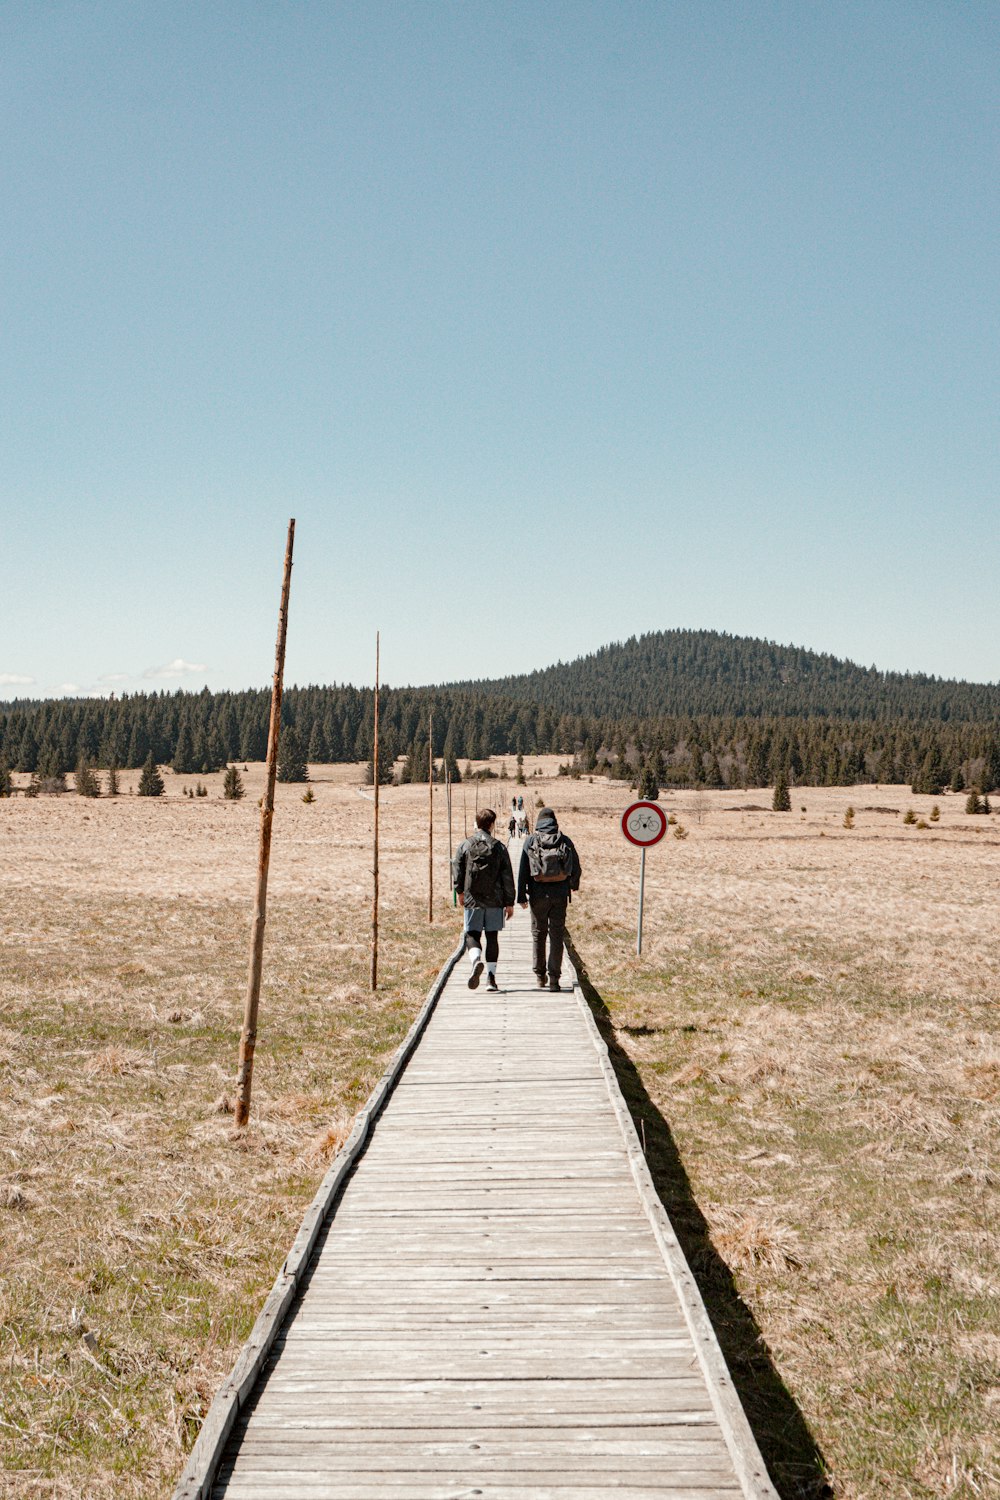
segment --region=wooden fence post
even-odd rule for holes
[[[248,978],[237,1075],[235,1123],[238,1128],[245,1127],[249,1119],[262,966],[268,875],[279,737],[288,608],[295,522],[292,518],[288,527],[278,628],[268,739],[266,784],[261,809],[257,884],[251,936]]]
[[[373,992],[377,989],[379,916],[379,784],[380,780],[379,763],[379,676],[380,634],[377,630],[376,637],[375,688],[374,693],[374,738],[373,761],[374,803],[373,873],[372,929],[370,987]]]

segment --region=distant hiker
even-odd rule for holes
[[[546,806],[539,811],[534,833],[527,838],[522,849],[518,878],[517,901],[523,907],[530,903],[533,944],[533,966],[538,987],[558,991],[562,964],[566,915],[572,892],[580,888],[581,866],[575,847],[570,839],[560,831],[554,811]],[[546,943],[548,939],[548,954],[546,962]]]
[[[517,827],[517,819],[512,815],[508,824],[509,838],[513,840]]]
[[[485,961],[488,989],[497,990],[496,972],[499,949],[498,934],[513,911],[515,888],[510,857],[505,846],[492,836],[497,814],[491,809],[486,809],[476,814],[477,832],[459,845],[452,864],[452,882],[459,904],[464,910],[465,943],[471,965],[468,988],[477,989],[483,969],[483,937],[485,933]]]

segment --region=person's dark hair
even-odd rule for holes
[[[483,831],[489,831],[495,823],[496,818],[496,814],[494,810],[487,808],[479,812],[476,816],[476,823],[478,828]]]

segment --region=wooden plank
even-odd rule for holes
[[[467,991],[461,970],[450,977],[339,1201],[331,1229],[298,1292],[294,1315],[274,1340],[252,1399],[230,1438],[214,1492],[218,1500],[402,1500],[496,1495],[497,1500],[586,1500],[600,1496],[709,1500],[774,1493],[741,1483],[675,1279],[649,1213],[601,1053],[574,990],[541,996],[534,989],[525,919],[519,914],[502,936],[500,995]]]

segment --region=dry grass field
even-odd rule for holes
[[[794,789],[791,814],[770,813],[767,793],[671,793],[661,803],[683,830],[648,855],[644,955],[633,955],[638,857],[617,831],[627,786],[556,778],[551,758],[525,791],[554,805],[581,852],[586,876],[570,919],[581,962],[662,1192],[700,1280],[745,1402],[785,1498],[820,1494],[823,1463],[843,1499],[1000,1495],[1000,1162],[1000,959],[995,946],[1000,830],[947,795],[932,823],[929,802],[898,788]],[[426,923],[426,788],[388,789],[383,802],[383,979],[377,997],[367,992],[371,804],[358,794],[358,768],[315,768],[315,804],[302,805],[301,788],[279,787],[252,1129],[238,1136],[228,1113],[242,1004],[262,770],[251,766],[245,802],[223,803],[220,777],[204,777],[208,798],[183,798],[196,779],[167,776],[166,799],[117,798],[0,801],[0,1496],[7,1497],[167,1497],[213,1390],[249,1329],[324,1168],[452,946],[458,929],[445,892],[444,794],[437,792],[438,921]],[[455,788],[455,838],[472,819],[476,789]],[[492,783],[479,794],[500,805],[514,785]],[[902,824],[911,804],[928,827]]]

